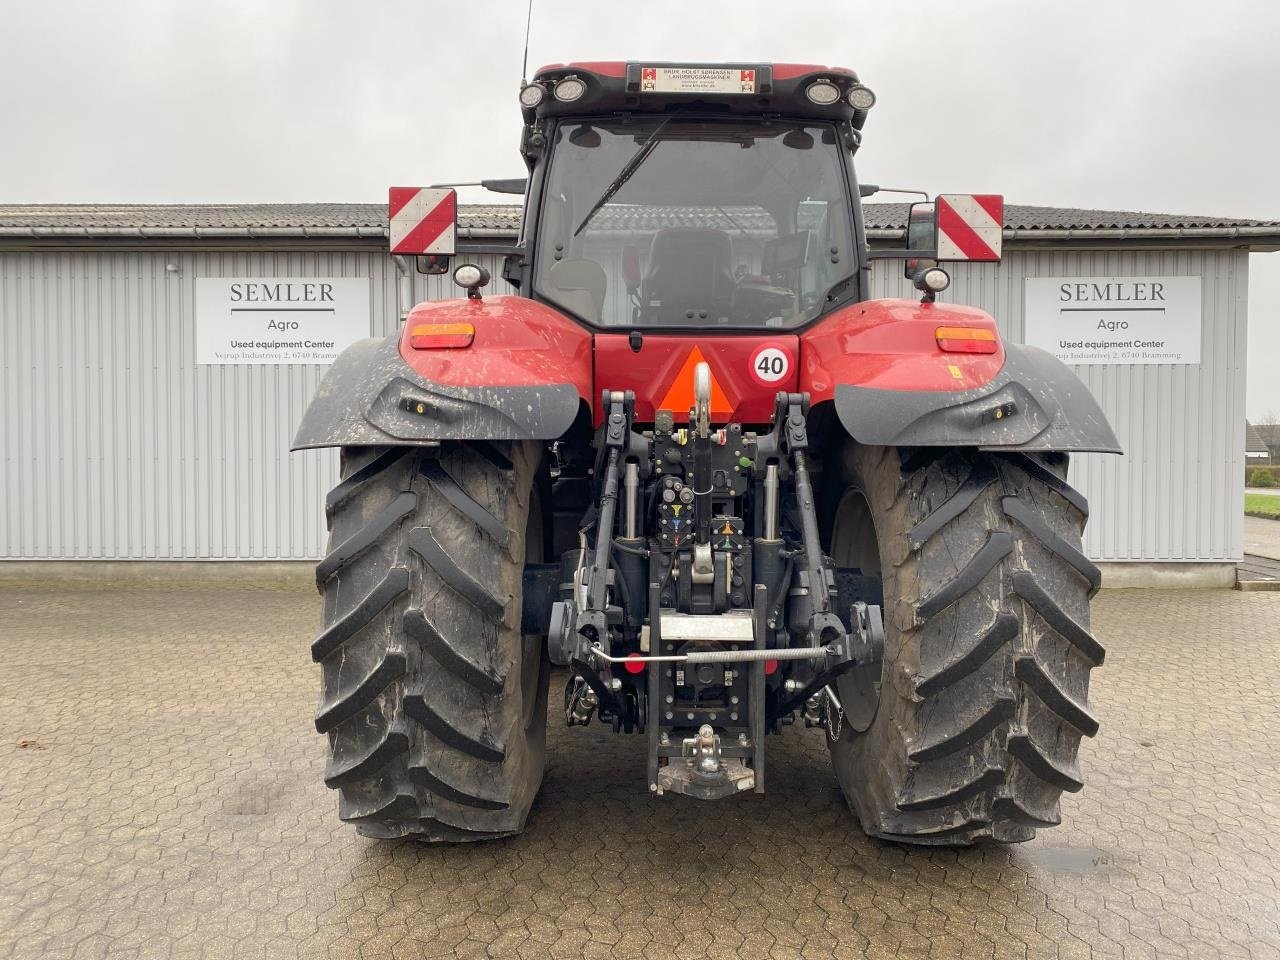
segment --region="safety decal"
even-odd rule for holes
[[[999,195],[942,194],[936,198],[936,210],[938,234],[938,261],[998,261],[1001,257],[1003,222],[1003,197]]]
[[[791,358],[788,352],[775,345],[767,345],[754,352],[750,360],[750,370],[755,379],[766,384],[774,384],[786,378],[790,372]]]
[[[451,255],[455,252],[456,236],[456,192],[451,188],[391,187],[389,193],[388,215],[391,253],[395,254],[414,255]]]

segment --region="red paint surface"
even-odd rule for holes
[[[636,395],[636,421],[652,423],[656,411],[668,395],[683,396],[683,390],[672,391],[682,371],[692,378],[692,366],[685,370],[687,360],[696,347],[706,360],[723,395],[727,412],[716,417],[717,422],[767,423],[772,419],[775,394],[780,391],[796,391],[798,363],[791,363],[786,375],[776,383],[765,385],[754,377],[750,366],[753,356],[763,346],[776,346],[793,359],[799,354],[795,335],[742,336],[689,334],[685,335],[646,333],[639,352],[632,351],[625,334],[597,334],[595,346],[596,394],[604,390],[633,390]],[[687,408],[672,410],[676,422],[687,422],[689,412]],[[603,412],[596,410],[597,424]],[[691,381],[687,393],[692,396]]]
[[[793,79],[814,73],[835,74],[853,76],[855,71],[842,67],[831,67],[815,64],[804,64],[782,63],[773,65],[773,79],[776,81]]]
[[[597,424],[602,415],[597,398],[602,389],[635,391],[637,422],[650,423],[665,398],[686,396],[681,377],[692,378],[692,365],[687,363],[695,347],[711,367],[722,403],[715,421],[765,424],[772,420],[776,392],[809,391],[813,404],[832,399],[837,384],[901,390],[963,391],[987,384],[1005,363],[1003,345],[992,355],[944,354],[934,336],[938,326],[971,326],[996,331],[995,321],[982,310],[953,304],[923,304],[913,300],[872,300],[840,310],[799,335],[783,334],[756,335],[644,334],[640,352],[632,351],[626,334],[596,334],[593,348],[591,332],[543,303],[516,296],[493,296],[478,300],[459,299],[421,303],[412,310],[402,332],[400,352],[411,368],[426,380],[454,386],[517,386],[571,383],[593,407]],[[476,330],[473,345],[462,349],[412,350],[408,342],[414,324],[470,322]],[[783,350],[790,362],[786,375],[776,383],[762,384],[751,368],[752,359],[767,345]],[[687,422],[687,409],[672,409],[676,422]]]
[[[812,404],[833,398],[836,385],[853,385],[885,389],[941,391],[963,391],[987,384],[1004,365],[1003,345],[990,355],[946,354],[937,346],[935,331],[938,326],[972,326],[996,331],[996,323],[986,312],[966,306],[893,299],[866,301],[836,312],[800,335],[800,390],[810,392]]]
[[[598,75],[617,78],[624,78],[626,74],[626,63],[615,61],[576,61],[562,64],[551,64],[538,68],[533,75],[535,79],[548,72],[570,69],[593,73]]]
[[[393,187],[389,187],[389,196],[388,215],[389,219],[393,218],[421,191],[421,187]]]
[[[419,303],[409,314],[401,336],[400,353],[411,368],[423,378],[436,383],[459,386],[521,386],[539,384],[572,384],[584,399],[593,399],[590,332],[550,307],[527,298],[502,295],[475,300],[459,299]],[[475,330],[473,345],[462,349],[413,350],[408,343],[415,324],[471,322]]]

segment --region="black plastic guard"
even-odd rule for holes
[[[1066,365],[1042,349],[1007,343],[1005,364],[989,384],[967,391],[904,391],[838,385],[834,401],[839,420],[853,438],[862,444],[892,446],[959,446],[1036,451],[1123,453],[1109,423],[1088,388]]]
[[[339,356],[323,379],[298,428],[292,446],[294,450],[329,446],[418,444],[428,441],[486,439],[555,439],[571,426],[579,410],[578,390],[571,384],[463,387],[434,384],[418,376],[400,357],[398,335],[383,340],[369,339],[356,342]]]

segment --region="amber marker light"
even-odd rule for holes
[[[470,323],[461,322],[459,323],[422,324],[412,326],[410,336],[410,347],[416,350],[463,348],[470,346],[474,337],[474,326]]]
[[[995,332],[985,328],[975,327],[942,326],[935,329],[935,338],[939,348],[946,353],[993,354],[997,352],[998,344]]]

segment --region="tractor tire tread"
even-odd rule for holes
[[[1089,505],[1065,480],[1065,456],[994,453],[960,449],[893,456],[851,443],[840,461],[846,482],[864,491],[876,522],[885,595],[886,653],[878,708],[865,733],[842,732],[828,739],[841,788],[867,834],[902,843],[966,845],[981,841],[1020,842],[1061,821],[1060,794],[1080,790],[1083,781],[1077,756],[1080,740],[1099,731],[1087,701],[1089,671],[1103,662],[1106,652],[1088,629],[1088,605],[1100,578],[1080,546]]]
[[[537,443],[446,443],[437,448],[350,448],[343,451],[344,475],[326,500],[331,548],[317,567],[317,583],[325,600],[325,622],[312,644],[312,656],[320,665],[323,687],[315,724],[330,739],[324,782],[337,791],[339,817],[369,837],[418,837],[429,841],[464,842],[508,836],[522,831],[544,770],[546,703],[545,672],[541,658],[527,663],[518,615],[526,522],[541,458]],[[528,677],[535,668],[541,687]]]

